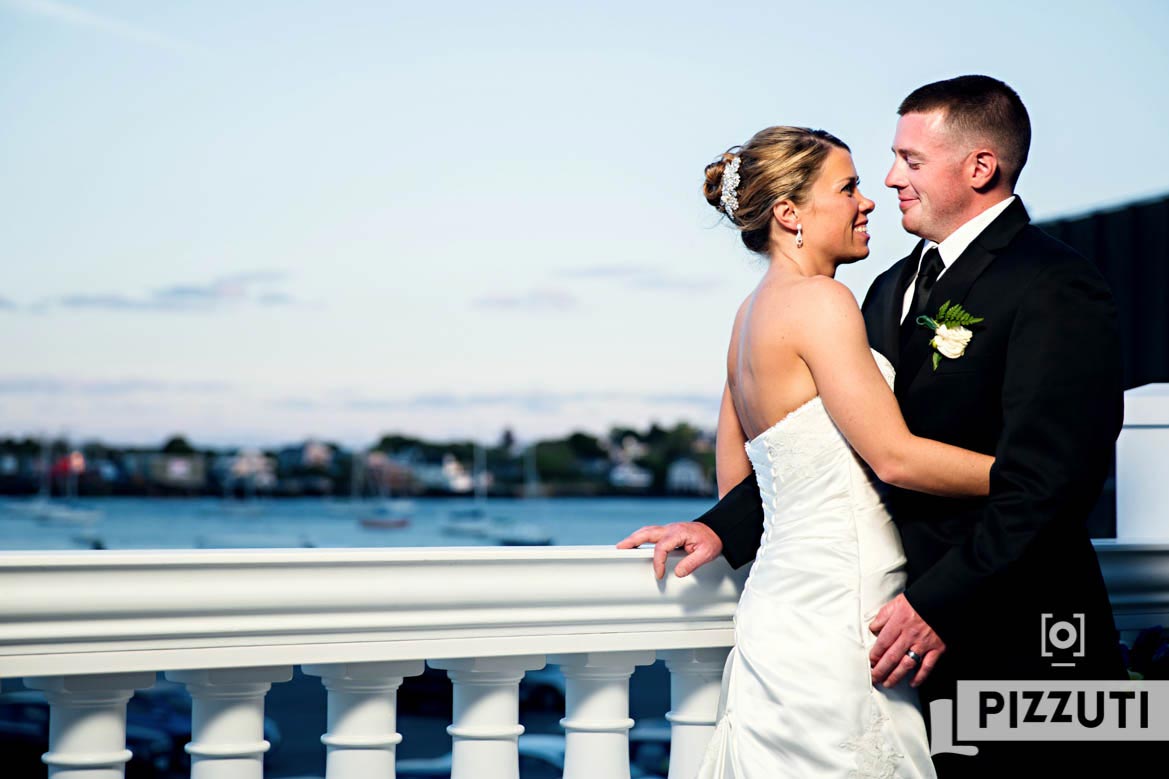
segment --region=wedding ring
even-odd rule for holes
[[[915,663],[915,665],[920,665],[922,661],[922,656],[917,653],[911,649],[907,649],[906,655],[912,659]]]

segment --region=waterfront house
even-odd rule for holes
[[[205,456],[199,453],[181,454],[153,453],[148,458],[148,475],[152,484],[165,490],[197,493],[202,491],[206,485],[206,469]]]
[[[712,490],[710,481],[701,465],[694,460],[687,458],[681,458],[671,463],[667,471],[666,484],[666,492],[671,493],[706,495],[711,494]]]

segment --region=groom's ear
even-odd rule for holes
[[[791,200],[780,200],[773,205],[772,212],[773,217],[780,225],[794,233],[800,221],[795,205]]]
[[[981,191],[991,188],[997,184],[1000,178],[1000,172],[996,153],[990,148],[981,148],[973,151],[968,159],[968,168],[971,186],[975,189]]]

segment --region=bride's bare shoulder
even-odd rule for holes
[[[844,284],[824,275],[805,278],[792,278],[764,279],[739,305],[732,330],[729,358],[733,356],[744,333],[749,332],[751,341],[758,347],[768,349],[804,330],[807,323],[814,322],[820,326],[843,319],[860,318],[859,306],[854,295]]]
[[[864,331],[864,325],[858,302],[850,289],[840,282],[824,275],[790,280],[766,287],[761,284],[745,325],[750,328],[757,346],[771,350],[785,344],[799,351],[805,348],[808,336],[817,339],[830,333]]]
[[[863,328],[863,320],[859,304],[853,292],[844,284],[834,279],[824,276],[815,276],[800,281],[793,297],[793,315],[801,322],[815,322],[818,330],[832,329],[841,326],[855,328],[859,322]]]
[[[754,292],[745,298],[740,304],[735,315],[731,331],[731,346],[733,347],[739,338],[743,328],[744,322],[750,309],[754,294]]]
[[[816,317],[826,314],[846,314],[850,312],[859,312],[859,306],[851,290],[840,282],[825,276],[814,276],[809,278],[786,279],[772,283],[761,283],[755,294],[755,304],[751,313],[752,321],[767,329],[779,322],[801,321],[810,315]],[[745,309],[740,307],[740,317]]]
[[[825,276],[815,276],[799,280],[798,288],[794,290],[799,304],[819,309],[826,307],[836,309],[840,307],[859,310],[859,305],[852,291],[844,284],[832,278]]]

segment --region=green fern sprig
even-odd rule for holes
[[[984,321],[983,317],[975,317],[965,310],[961,305],[957,304],[952,305],[950,301],[946,301],[940,308],[936,320],[939,324],[943,324],[949,327],[967,326]]]

